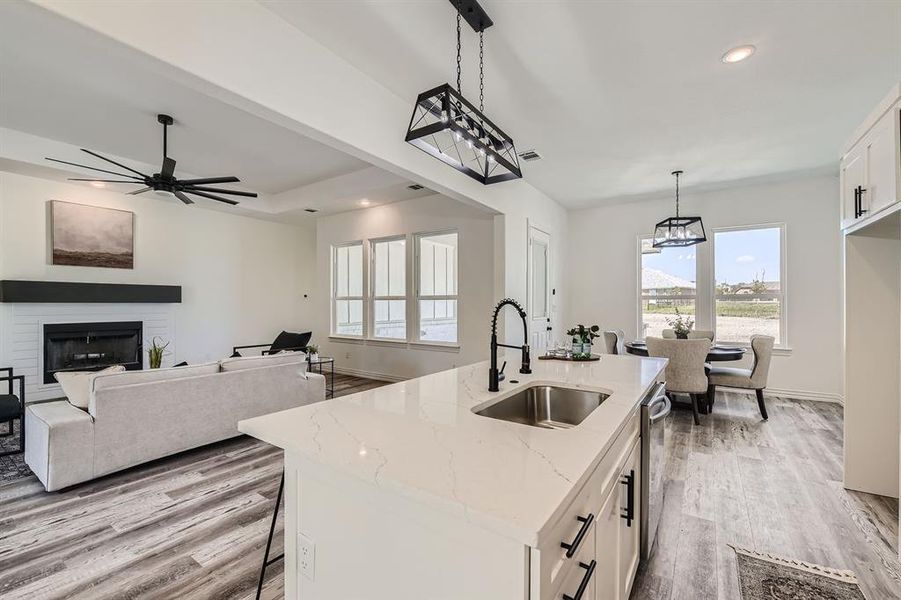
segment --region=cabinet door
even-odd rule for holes
[[[884,116],[874,127],[864,140],[866,151],[866,180],[863,184],[864,190],[862,203],[868,211],[864,216],[874,213],[897,201],[897,164],[899,152],[898,111],[894,110]]]
[[[619,534],[621,520],[619,485],[609,491],[598,514],[595,531],[596,541],[596,556],[597,564],[595,577],[596,585],[596,600],[616,600],[620,599],[619,568]]]
[[[861,142],[845,155],[841,163],[841,216],[842,222],[840,227],[845,228],[853,224],[857,218],[856,210],[857,204],[857,188],[865,185],[865,145]]]
[[[622,469],[619,490],[619,506],[620,510],[619,531],[619,591],[621,599],[628,600],[637,570],[640,556],[640,493],[641,477],[640,442],[636,442],[627,460]]]

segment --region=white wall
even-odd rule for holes
[[[323,217],[317,219],[317,271],[314,337],[320,345],[322,353],[336,357],[338,370],[378,377],[397,378],[414,377],[487,359],[488,355],[490,312],[494,302],[495,264],[494,215],[439,195]],[[458,230],[459,298],[459,350],[428,348],[421,345],[376,341],[341,341],[328,339],[330,320],[330,249],[333,244],[413,233],[439,231],[453,229]],[[412,275],[408,273],[407,289],[413,289]]]
[[[16,279],[182,285],[183,302],[175,307],[176,346],[170,360],[197,362],[227,357],[233,345],[271,341],[281,329],[298,330],[312,327],[312,292],[316,235],[311,225],[303,227],[271,222],[187,206],[148,194],[136,196],[4,172],[0,174],[0,279]],[[48,202],[53,199],[128,210],[135,213],[135,268],[131,270],[50,265],[48,250]]]
[[[780,222],[786,224],[787,271],[783,280],[787,290],[787,329],[790,354],[774,357],[769,381],[770,389],[792,392],[795,396],[839,400],[842,393],[842,325],[841,250],[838,223],[838,179],[832,176],[810,176],[786,181],[743,185],[700,193],[687,193],[682,196],[682,215],[702,215],[709,239],[714,228]],[[652,233],[654,224],[673,212],[673,198],[667,195],[657,200],[625,202],[571,213],[567,250],[571,265],[571,275],[568,281],[568,319],[574,322],[597,323],[604,327],[624,329],[628,338],[636,337],[638,308],[637,236]],[[701,279],[703,261],[711,260],[708,243],[697,246],[699,290],[706,284]]]

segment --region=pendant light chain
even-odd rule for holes
[[[680,173],[676,172],[678,173],[675,173],[676,179],[676,218],[679,218],[679,183]]]
[[[457,75],[457,91],[462,94],[461,87],[461,16],[458,10],[456,22],[457,46],[456,63]]]
[[[484,30],[479,32],[480,53],[479,51],[480,76],[480,111],[484,113]]]

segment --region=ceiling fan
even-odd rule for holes
[[[124,178],[115,180],[109,179],[71,178],[68,180],[109,183],[123,183],[145,186],[129,193],[129,195],[138,195],[151,190],[171,194],[186,204],[194,204],[188,194],[202,197],[236,206],[238,201],[216,195],[221,194],[245,197],[257,197],[257,193],[209,187],[209,185],[240,182],[237,177],[231,176],[178,180],[174,175],[176,161],[167,156],[167,128],[175,122],[170,115],[158,114],[157,119],[163,127],[163,162],[159,173],[148,175],[126,166],[87,149],[80,150],[125,170],[130,173],[121,173],[47,157],[47,160],[101,172]]]

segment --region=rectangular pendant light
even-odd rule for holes
[[[656,248],[667,247],[679,247],[695,245],[706,241],[706,236],[701,217],[670,217],[656,224],[652,247]]]
[[[521,178],[522,174],[513,140],[485,116],[449,84],[446,83],[418,95],[405,139],[409,143],[486,185],[508,180]]]

